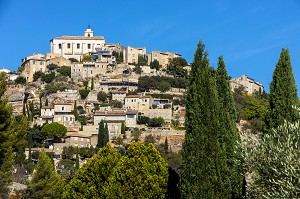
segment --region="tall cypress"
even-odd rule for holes
[[[77,171],[80,167],[79,160],[79,156],[78,152],[79,154],[78,150],[78,146],[77,145],[76,154],[76,159],[75,166]]]
[[[94,90],[94,80],[92,76],[91,85],[91,90]]]
[[[288,49],[282,49],[279,60],[273,73],[273,77],[272,81],[270,85],[270,94],[269,98],[270,110],[270,115],[269,128],[275,128],[281,124],[286,120],[290,122],[294,122],[297,118],[297,113],[292,106],[298,104],[297,90],[292,68],[290,57]]]
[[[241,157],[240,151],[237,151],[239,143],[241,142],[238,130],[236,126],[237,116],[232,94],[230,87],[229,77],[227,73],[224,61],[222,55],[219,58],[216,81],[217,79],[217,86],[219,103],[220,111],[220,130],[221,134],[220,139],[220,145],[225,148],[227,161],[228,173],[230,180],[232,191],[232,198],[242,198],[242,188],[243,178],[241,174],[241,170],[236,163]]]
[[[74,106],[73,110],[74,108],[74,114],[76,122],[77,121],[79,117],[77,106],[77,101],[74,102]]]
[[[106,145],[104,144],[105,134],[104,122],[102,119],[99,124],[98,131],[98,138],[97,147],[100,148],[104,147]]]
[[[109,141],[109,136],[108,125],[109,124],[105,123],[104,136],[104,146],[106,146],[106,145]]]
[[[228,178],[223,171],[226,167],[226,155],[222,150],[219,143],[219,136],[220,132],[218,101],[217,91],[215,79],[212,76],[209,68],[208,53],[204,51],[205,45],[199,42],[198,47],[195,53],[194,60],[188,80],[187,94],[186,99],[186,114],[185,125],[186,129],[185,140],[183,144],[182,157],[182,168],[180,173],[181,179],[181,185],[180,189],[182,198],[231,198],[231,192],[230,183]]]

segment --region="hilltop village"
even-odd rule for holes
[[[82,36],[63,36],[50,39],[50,52],[45,54],[34,54],[23,58],[21,64],[16,73],[5,70],[0,71],[7,73],[8,86],[5,94],[13,108],[13,115],[18,119],[24,115],[28,116],[31,128],[38,128],[46,124],[57,123],[64,125],[67,129],[66,134],[59,136],[39,136],[40,141],[33,144],[32,151],[39,151],[44,146],[48,152],[52,152],[55,158],[60,159],[68,147],[95,148],[99,142],[99,123],[103,121],[109,132],[109,142],[114,146],[118,147],[135,139],[145,140],[151,138],[158,144],[162,144],[167,140],[169,150],[180,151],[185,133],[184,127],[185,119],[185,93],[186,83],[185,76],[189,73],[191,66],[178,52],[164,52],[157,50],[148,53],[145,47],[139,48],[107,43],[103,36],[96,36],[89,25]],[[243,75],[240,77],[231,79],[230,83],[232,91],[241,87],[249,94],[264,91],[263,85],[249,77]],[[34,140],[39,140],[37,134]],[[28,156],[29,149],[27,147],[26,152]]]

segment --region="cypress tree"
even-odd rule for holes
[[[91,90],[94,90],[94,80],[92,76],[91,85]]]
[[[125,126],[124,122],[122,122],[121,127],[121,134],[123,134],[124,136],[125,132]]]
[[[75,101],[74,104],[74,112],[75,120],[78,120],[79,116],[77,108],[77,101]]]
[[[33,143],[31,142],[33,142],[32,137],[32,133],[30,130],[28,133],[28,145],[29,149],[28,162],[31,163],[32,161],[32,147]]]
[[[109,124],[105,123],[104,136],[104,146],[106,146],[106,145],[109,141],[109,136],[108,125]]]
[[[39,115],[41,116],[42,103],[42,97],[40,97],[40,104]]]
[[[76,156],[76,164],[75,165],[77,171],[80,167],[79,160],[78,147],[77,145]]]
[[[168,142],[167,136],[166,136],[164,144],[164,151],[166,155],[168,152],[168,147],[169,149]]]
[[[48,99],[46,99],[45,104],[45,106],[48,106]]]
[[[235,162],[242,157],[238,150],[238,146],[241,141],[237,127],[236,128],[237,115],[230,86],[229,77],[226,70],[224,61],[222,55],[219,59],[217,73],[217,86],[219,103],[220,111],[220,129],[221,134],[220,139],[220,145],[226,149],[227,164],[228,170],[228,174],[230,178],[231,185],[232,191],[232,198],[242,198],[242,186],[243,178],[241,174],[241,170]]]
[[[104,122],[102,119],[99,124],[98,131],[98,138],[97,147],[100,148],[104,147],[105,146],[104,141],[105,135],[104,137],[105,131],[104,133],[105,129],[104,126]]]
[[[195,53],[194,60],[188,80],[187,94],[186,99],[186,117],[185,122],[186,131],[182,154],[182,168],[180,173],[181,179],[181,198],[231,198],[231,191],[229,179],[226,175],[224,177],[224,170],[226,167],[226,155],[221,149],[218,138],[219,138],[219,115],[217,89],[215,80],[212,76],[209,68],[208,53],[204,51],[204,44],[199,42],[198,47]]]
[[[269,128],[276,128],[286,120],[290,122],[296,121],[297,117],[297,113],[292,106],[298,104],[297,90],[292,68],[290,57],[288,49],[282,49],[279,60],[273,73],[273,77],[272,81],[270,85],[270,94],[269,98],[270,110],[270,115]]]

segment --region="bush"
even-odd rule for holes
[[[47,82],[45,83],[50,83],[54,80],[55,76],[55,72],[50,72],[52,73],[44,74],[42,77],[42,81]]]
[[[33,81],[35,81],[42,77],[44,74],[42,71],[36,71],[33,75]]]
[[[159,118],[151,118],[148,123],[148,126],[153,127],[161,127],[163,125],[164,121],[165,120],[161,117],[157,117]]]
[[[81,96],[81,98],[85,99],[88,95],[90,91],[91,90],[85,89],[80,90],[79,92]]]
[[[49,94],[54,93],[56,93],[58,91],[62,91],[68,88],[66,84],[62,83],[57,83],[55,84],[48,84],[45,86],[45,90],[47,90]]]
[[[62,75],[66,77],[71,77],[71,67],[69,66],[64,66],[60,67],[57,71]]]
[[[57,69],[59,66],[55,64],[50,64],[46,66],[47,69],[51,71]]]
[[[98,101],[104,103],[102,102],[106,102],[108,96],[105,92],[101,91],[97,94],[97,99]]]
[[[73,62],[77,62],[79,61],[75,58],[69,58],[69,59],[73,64]]]
[[[16,78],[15,81],[16,84],[25,84],[26,82],[26,78],[21,76],[20,76]]]

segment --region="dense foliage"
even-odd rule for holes
[[[154,90],[158,90],[162,89],[160,87],[163,82],[164,82],[168,83],[171,87],[176,88],[185,88],[185,79],[183,78],[177,78],[162,76],[150,76],[152,77],[146,76],[142,76],[144,77],[139,77],[138,86],[138,90],[142,92],[145,91]],[[169,89],[169,86],[168,87]]]
[[[57,72],[58,72],[62,75],[67,77],[71,77],[71,67],[69,66],[61,66],[58,70],[57,68]]]
[[[56,172],[54,168],[54,166],[50,158],[46,155],[45,151],[41,151],[43,152],[39,153],[39,158],[38,163],[35,168],[36,170],[28,186],[27,194],[32,198],[60,198],[64,186],[64,182]]]
[[[56,122],[52,122],[52,123],[44,125],[42,129],[41,130],[42,132],[46,134],[48,138],[51,138],[55,136],[56,137],[63,137],[67,132],[67,128],[63,125]]]
[[[290,57],[288,49],[282,49],[279,60],[273,73],[273,77],[272,81],[270,85],[270,101],[269,99],[270,107],[270,115],[269,128],[276,127],[283,123],[285,119],[286,120],[292,122],[296,121],[298,116],[294,109],[292,107],[293,105],[297,105],[298,101],[297,90],[292,68]]]
[[[204,51],[204,45],[200,41],[198,47],[195,53],[194,61],[192,65],[191,72],[188,78],[188,82],[186,102],[186,118],[185,123],[186,131],[182,154],[182,168],[180,173],[181,179],[181,184],[180,186],[182,198],[195,198],[196,195],[199,198],[231,198],[231,189],[226,160],[226,152],[220,143],[219,139],[220,137],[219,110],[217,91],[215,79],[212,76],[209,68],[208,53]]]

